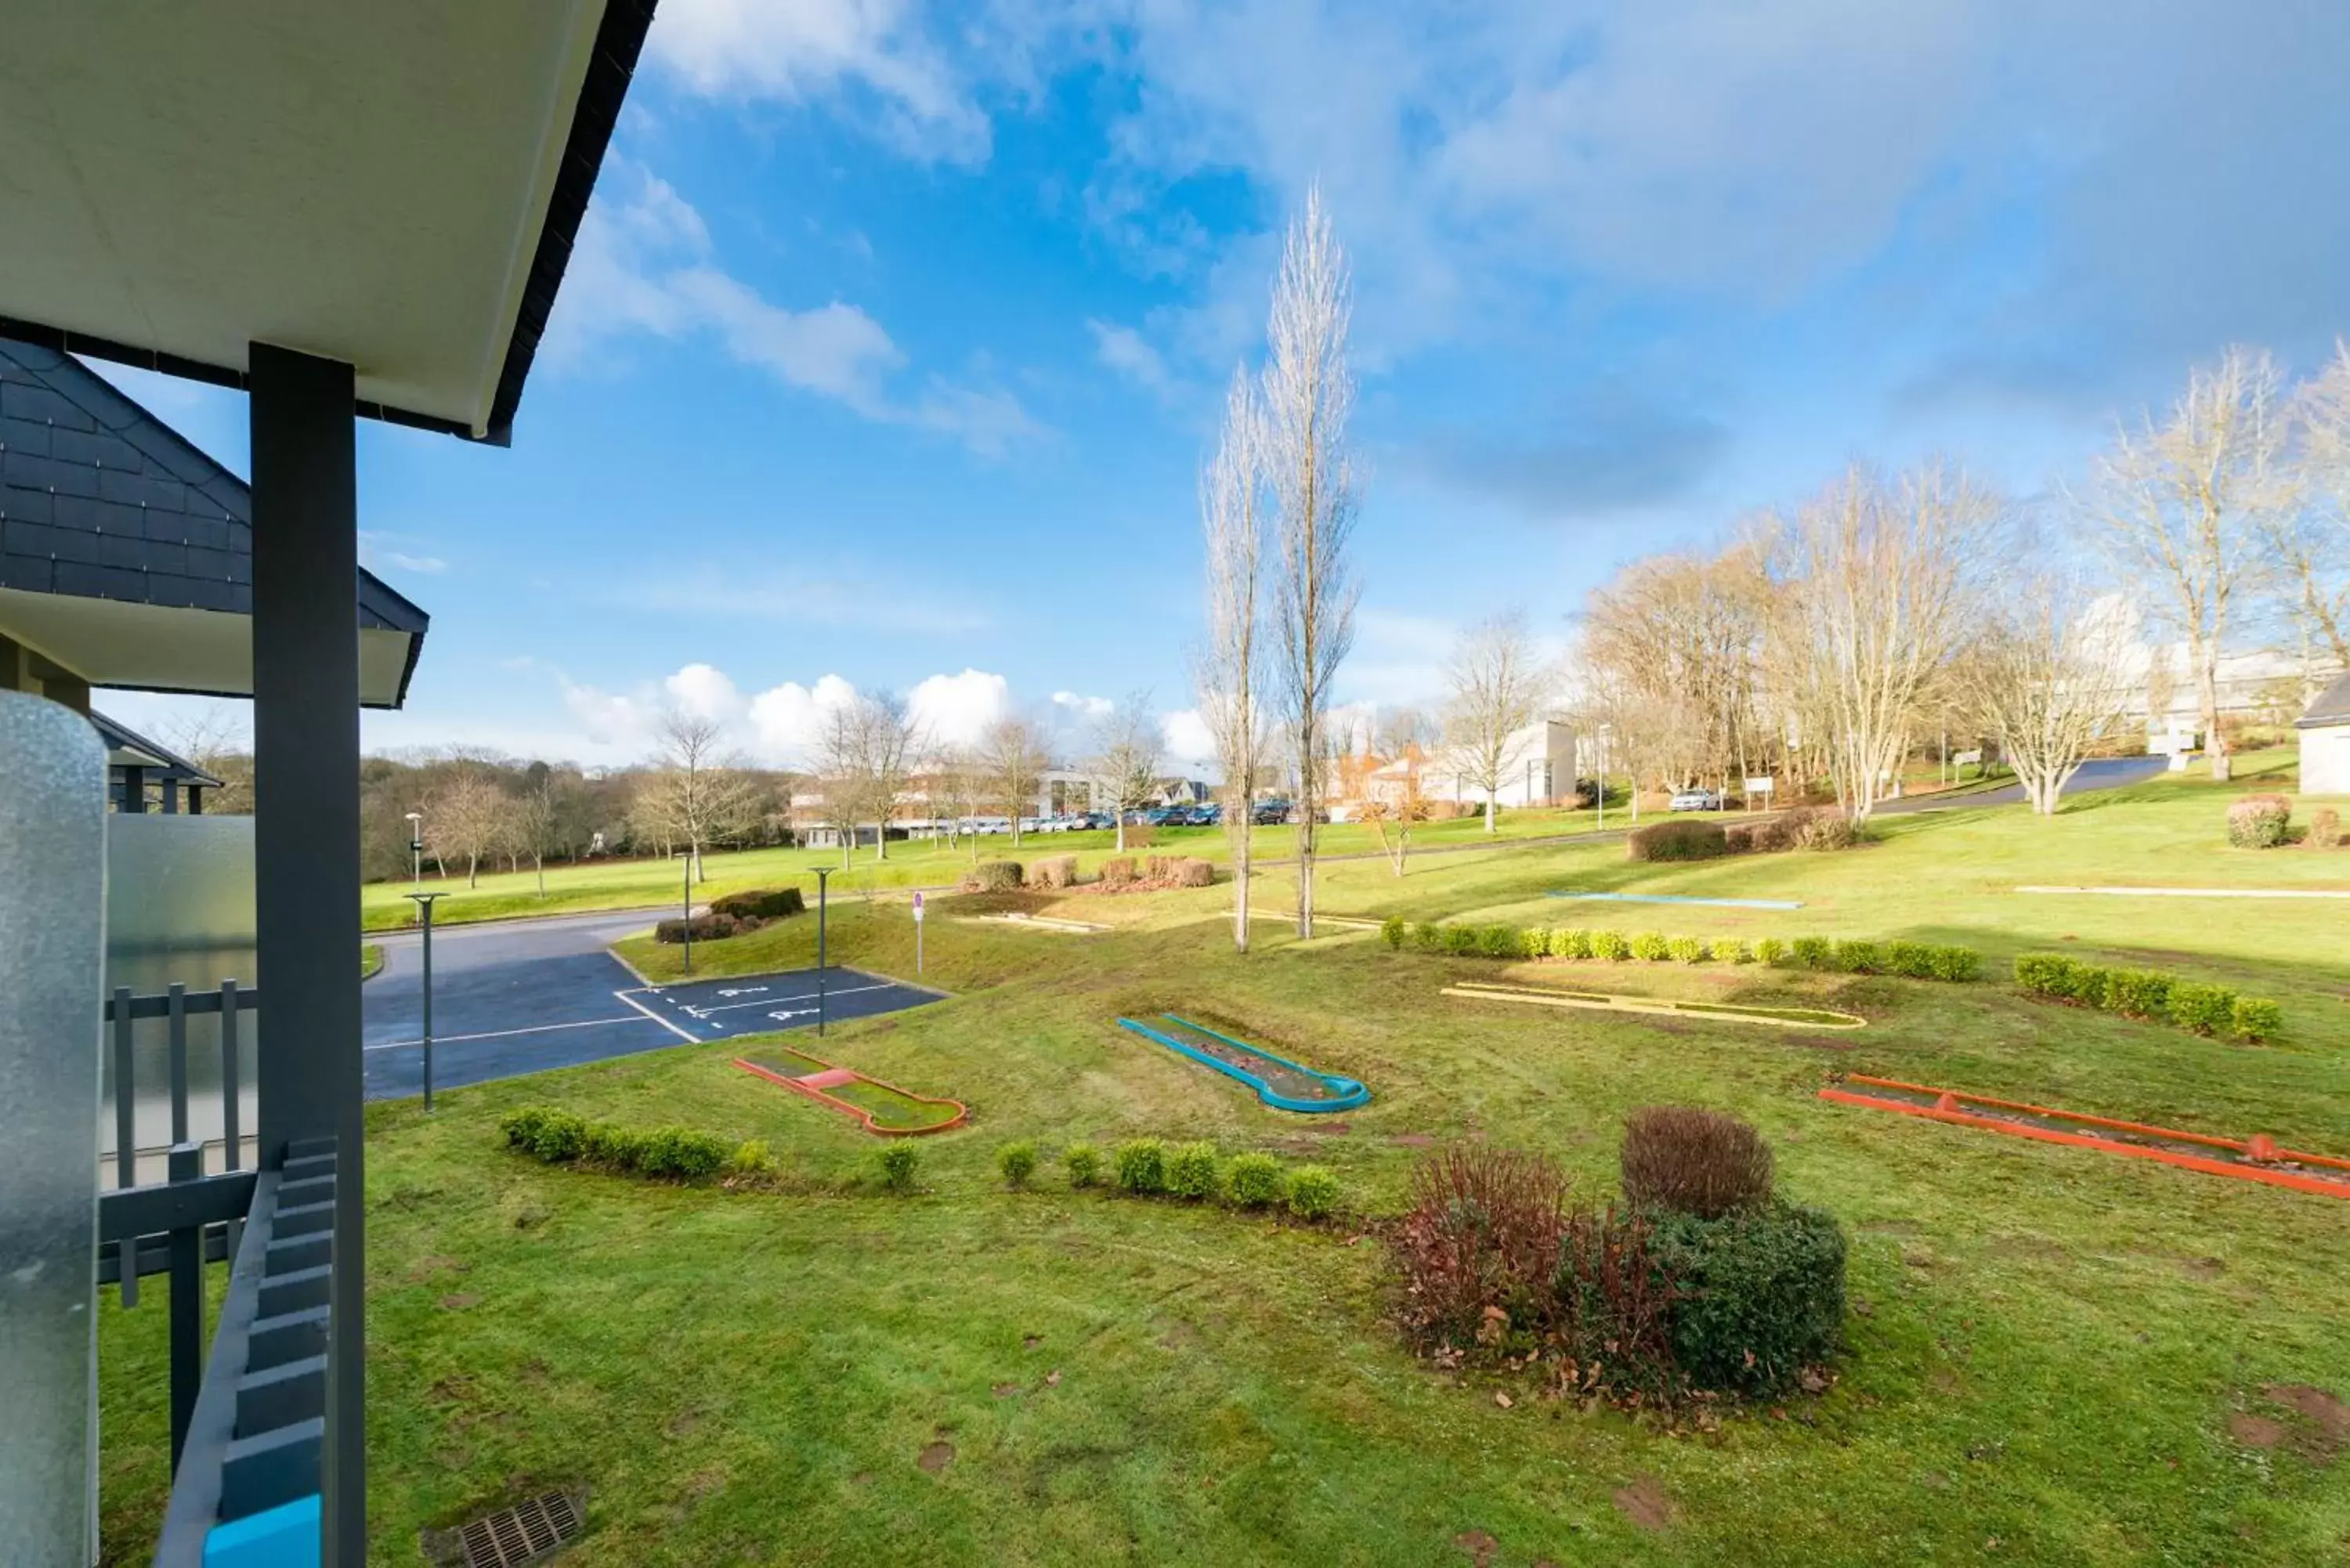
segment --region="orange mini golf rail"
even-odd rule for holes
[[[868,1132],[879,1137],[919,1137],[950,1130],[966,1125],[969,1112],[963,1103],[945,1097],[917,1095],[885,1081],[831,1064],[794,1050],[791,1054],[820,1064],[818,1072],[795,1077],[755,1061],[736,1057],[734,1066],[776,1084],[860,1121]],[[952,1107],[953,1116],[936,1124],[916,1127],[894,1127],[879,1125],[870,1110],[827,1093],[827,1087],[852,1081],[863,1081],[924,1105]]]
[[[1819,1098],[1835,1103],[1892,1112],[2049,1143],[2152,1160],[2179,1168],[2350,1200],[2350,1160],[2278,1147],[2266,1135],[2236,1140],[1893,1080],[1855,1075],[1843,1082],[1933,1098],[1930,1104],[1860,1093],[1833,1085],[1819,1091]],[[2040,1117],[2084,1127],[2131,1134],[2224,1151],[2240,1157],[2232,1160],[2152,1147],[2096,1135],[2032,1125],[1968,1111],[1970,1106]],[[2340,1180],[2272,1167],[2271,1161],[2318,1167],[2345,1173]]]

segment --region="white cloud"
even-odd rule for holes
[[[962,591],[943,594],[896,577],[886,583],[835,573],[814,563],[786,576],[707,566],[681,571],[660,571],[619,582],[603,576],[566,588],[587,602],[709,619],[772,620],[796,625],[936,634],[970,631],[990,625],[991,617]]]
[[[976,743],[988,727],[1004,715],[1010,705],[1008,683],[1003,676],[967,668],[958,675],[934,674],[912,687],[908,699],[910,714],[922,727],[927,740],[935,744],[969,745]]]
[[[693,91],[705,96],[825,103],[855,117],[869,118],[877,133],[910,155],[971,164],[985,161],[992,143],[987,118],[970,99],[942,51],[921,35],[921,12],[897,0],[665,0],[646,45],[650,57]]]
[[[756,751],[763,760],[780,765],[806,767],[816,763],[826,714],[855,698],[857,690],[844,678],[827,673],[809,687],[788,681],[763,691],[751,701],[748,722],[756,740]]]
[[[448,570],[448,562],[442,557],[411,552],[392,547],[402,541],[401,535],[361,529],[359,533],[359,557],[360,565],[371,570],[391,570],[421,575],[442,575]]]
[[[938,431],[990,458],[1047,433],[1011,392],[998,387],[968,387],[934,375],[911,400],[891,395],[888,381],[908,360],[882,326],[859,307],[838,300],[801,311],[778,305],[715,264],[709,230],[697,211],[670,184],[645,166],[617,155],[608,160],[599,186],[583,219],[545,346],[550,363],[560,369],[585,369],[599,348],[636,334],[676,341],[707,333],[737,362],[758,369],[794,389],[837,401],[868,420]]]
[[[686,665],[662,683],[670,701],[681,711],[696,717],[729,722],[740,715],[744,704],[732,680],[710,664],[699,662]]]
[[[1066,690],[1052,693],[1051,701],[1055,706],[1063,708],[1082,718],[1097,719],[1106,716],[1115,709],[1115,703],[1110,698],[1085,695]]]
[[[1136,329],[1090,318],[1087,324],[1095,339],[1097,358],[1104,366],[1152,393],[1164,395],[1171,389],[1172,379],[1160,355]]]
[[[1216,760],[1216,749],[1211,732],[1197,708],[1161,713],[1160,723],[1163,744],[1170,760],[1191,771],[1211,769]]]

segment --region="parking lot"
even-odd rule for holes
[[[675,1046],[816,1025],[820,1008],[827,1022],[876,1015],[935,1001],[941,993],[858,971],[832,967],[820,979],[813,970],[657,987],[645,985],[605,950],[608,942],[645,927],[643,915],[602,915],[456,928],[435,932],[433,1007],[435,1091]],[[384,938],[385,969],[362,987],[364,1078],[369,1099],[400,1098],[421,1092],[421,953],[412,934]]]

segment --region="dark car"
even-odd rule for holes
[[[1291,805],[1287,800],[1267,800],[1257,804],[1251,812],[1252,823],[1258,826],[1278,826],[1286,824],[1290,820]]]

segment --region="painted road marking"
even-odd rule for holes
[[[765,1007],[775,1002],[786,1002],[816,1000],[820,997],[836,997],[883,990],[904,989],[893,981],[861,986],[829,988],[822,992],[812,992],[796,996],[764,999],[754,1002],[722,1003],[702,1007],[677,1002],[671,1002],[697,1020],[706,1019],[713,1013],[745,1007]]]
[[[518,1036],[544,1033],[637,1022],[634,1016],[619,1017],[545,1024],[507,1030],[450,1035],[435,1035],[433,1043],[437,1045]],[[424,1043],[421,1037],[379,1044],[363,1047],[368,1052],[419,1047]]]
[[[699,1044],[699,1039],[683,1027],[636,1000],[637,992],[615,992],[616,998],[633,1008],[639,1013],[666,1028],[689,1043]]]
[[[763,986],[754,987],[722,989],[717,994],[725,998],[731,998],[738,996],[764,994],[769,988]]]

